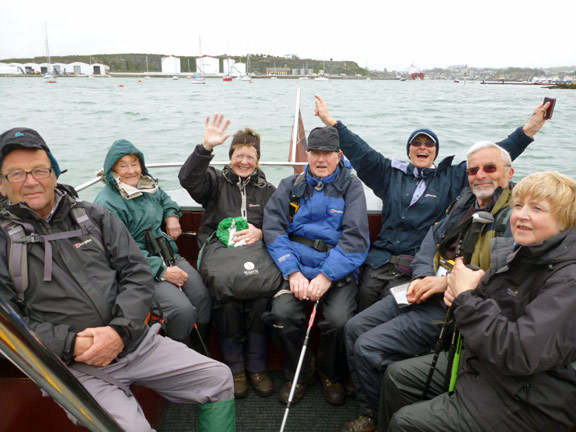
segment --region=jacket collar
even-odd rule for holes
[[[309,170],[309,166],[307,164],[305,171],[306,180],[294,185],[293,192],[295,196],[300,197],[304,195],[308,185],[315,187],[320,184],[322,185],[320,189],[321,189],[330,184],[337,190],[341,192],[345,190],[352,179],[351,169],[342,158],[338,164],[335,172],[330,176],[322,178],[314,177]]]
[[[519,245],[515,243],[513,238],[494,238],[491,244],[491,259],[498,273],[506,271],[512,261],[520,261],[524,265],[533,265],[540,266],[562,262],[576,259],[576,228],[570,228],[536,245]]]
[[[391,164],[392,167],[399,170],[408,175],[412,175],[417,178],[428,178],[433,176],[437,173],[445,170],[452,165],[454,155],[445,158],[440,162],[432,167],[429,168],[419,169],[412,164],[413,163],[403,161],[398,159],[392,159]]]
[[[247,178],[242,178],[237,175],[229,166],[225,166],[222,171],[223,177],[230,183],[234,185],[249,185],[258,187],[262,188],[266,186],[267,183],[265,175],[261,170],[257,169]]]
[[[78,196],[76,190],[71,186],[63,184],[57,184],[55,194],[56,203],[55,204],[46,220],[49,220],[60,217],[63,213],[67,212],[75,203]],[[4,205],[0,209],[0,217],[3,218],[13,219],[13,218],[44,220],[25,203],[24,202],[14,203],[10,203],[7,198]]]

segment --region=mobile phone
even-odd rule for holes
[[[550,104],[544,115],[544,119],[551,119],[556,101],[556,98],[546,97],[545,96],[543,104],[545,104],[548,102],[550,102]]]

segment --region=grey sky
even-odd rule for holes
[[[282,1],[244,0],[154,2],[125,0],[100,0],[92,2],[67,0],[52,2],[42,0],[18,1],[0,0],[0,58],[45,56],[44,22],[47,22],[51,55],[130,53],[146,53],[184,55],[198,55],[200,37],[202,54],[212,55],[253,53],[279,55],[294,54],[302,58],[353,60],[364,68],[406,70],[413,63],[422,68],[441,67],[457,64],[467,64],[471,67],[492,66],[538,67],[575,65],[574,43],[576,39],[573,21],[576,5],[575,0],[556,0],[550,3],[530,0],[486,0],[479,2],[414,0],[389,2],[374,0],[323,1],[305,0]]]

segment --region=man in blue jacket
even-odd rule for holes
[[[409,162],[388,158],[376,151],[339,121],[332,118],[323,99],[317,95],[315,113],[325,125],[335,127],[339,132],[340,146],[363,182],[382,200],[382,223],[381,230],[368,255],[359,286],[359,311],[363,310],[387,294],[389,287],[410,281],[410,263],[430,227],[443,216],[444,211],[467,184],[466,161],[452,165],[454,156],[449,156],[436,163],[440,143],[436,134],[430,129],[416,129],[409,137],[406,148]],[[514,161],[533,140],[533,136],[539,131],[545,122],[544,114],[548,105],[539,104],[527,124],[517,129],[498,144],[509,152]]]
[[[304,337],[306,324],[306,305],[319,299],[323,318],[319,325],[321,338],[318,356],[318,365],[325,399],[332,404],[344,403],[345,393],[342,383],[347,374],[343,334],[344,324],[356,311],[357,279],[359,266],[364,262],[369,246],[368,224],[365,198],[360,180],[351,174],[351,168],[342,158],[337,129],[330,127],[312,129],[308,141],[308,165],[304,173],[284,178],[266,206],[263,226],[264,238],[270,253],[288,283],[273,299],[271,316],[273,323],[273,335],[283,351],[286,383],[280,391],[280,399],[286,403],[289,395]],[[293,402],[300,400],[314,373],[313,359],[308,351],[295,391]]]

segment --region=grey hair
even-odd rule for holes
[[[497,148],[501,153],[501,157],[505,165],[511,166],[512,162],[509,152],[497,144],[489,141],[480,141],[472,145],[468,151],[466,155],[467,159],[469,159],[471,155],[481,150],[488,148]]]

